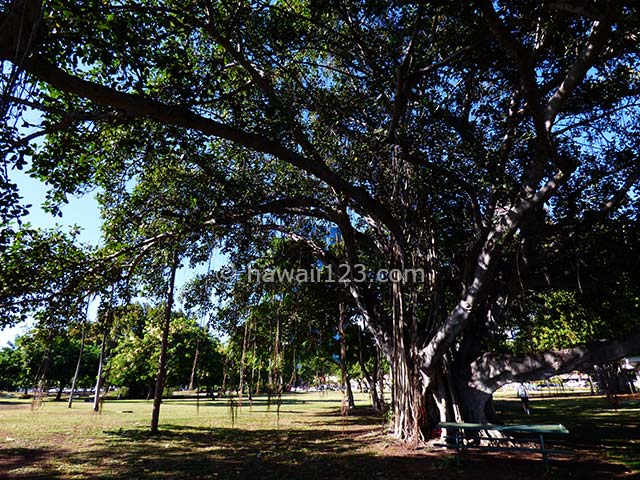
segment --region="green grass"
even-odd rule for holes
[[[284,396],[279,412],[276,405],[267,406],[266,397],[258,397],[251,407],[246,399],[243,406],[232,410],[226,400],[200,401],[199,409],[195,400],[165,400],[161,410],[161,426],[159,435],[150,436],[147,432],[151,411],[151,401],[107,401],[99,415],[91,411],[91,404],[78,401],[70,411],[63,402],[45,402],[38,410],[32,410],[28,401],[5,400],[0,403],[0,479],[3,471],[17,478],[145,478],[272,478],[295,477],[301,467],[305,478],[318,478],[333,471],[342,462],[336,461],[357,454],[363,459],[373,455],[364,443],[356,445],[352,437],[358,434],[381,430],[379,419],[365,414],[343,418],[338,414],[341,398],[339,392],[323,394],[293,394]],[[359,403],[366,404],[365,396],[360,396]],[[328,457],[332,459],[331,466],[324,459]]]
[[[383,432],[382,419],[369,413],[366,395],[357,394],[356,403],[362,406],[345,418],[340,415],[340,392],[285,395],[279,412],[275,405],[267,406],[266,397],[259,397],[250,408],[247,401],[232,413],[227,400],[201,401],[199,410],[194,399],[170,399],[162,404],[160,433],[152,437],[147,432],[151,411],[151,401],[106,401],[100,415],[92,412],[90,403],[76,402],[70,411],[64,402],[45,402],[40,409],[31,409],[29,401],[0,398],[0,478],[99,479],[222,479],[341,478],[374,480],[380,478],[414,479],[433,478],[440,480],[464,478],[519,479],[537,479],[545,474],[538,459],[533,455],[472,454],[463,468],[457,468],[450,453],[426,449],[412,450],[397,444]],[[629,468],[638,468],[638,440],[640,405],[638,401],[623,404],[617,413],[606,409],[602,399],[544,399],[533,402],[534,411],[530,418],[520,415],[518,401],[502,400],[497,403],[505,421],[523,423],[564,423],[572,432],[571,438],[581,453],[581,457],[557,460],[549,478],[630,478]]]
[[[602,396],[577,396],[560,398],[531,399],[531,415],[525,415],[518,399],[496,401],[499,416],[504,423],[560,423],[566,426],[570,432],[569,438],[564,440],[578,452],[594,452],[626,467],[640,475],[640,401],[639,397],[622,396],[619,409],[613,409]]]

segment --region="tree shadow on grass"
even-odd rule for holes
[[[381,414],[367,407],[357,407],[348,411],[347,415],[343,415],[340,408],[334,408],[322,413],[322,420],[306,421],[306,424],[320,427],[329,425],[340,426],[358,426],[369,427],[372,429],[381,429],[381,424],[385,421]]]
[[[0,407],[4,408],[19,407],[28,407],[32,404],[30,399],[13,399],[11,400],[0,400]]]
[[[84,445],[73,451],[64,445],[52,446],[50,451],[31,449],[6,449],[5,458],[12,458],[5,472],[24,464],[27,468],[13,470],[7,478],[34,479],[100,478],[105,480],[126,479],[302,479],[343,479],[356,480],[397,479],[408,480],[429,478],[440,480],[466,479],[519,480],[575,478],[585,479],[618,478],[631,478],[625,466],[609,463],[591,452],[578,456],[552,460],[552,471],[546,475],[538,454],[501,454],[470,452],[463,466],[457,468],[451,451],[409,450],[393,442],[389,437],[374,435],[361,436],[362,426],[380,428],[380,418],[364,408],[353,410],[345,420],[338,409],[328,410],[321,422],[306,421],[300,424],[308,429],[262,429],[195,426],[164,424],[157,435],[150,435],[145,428],[107,430],[97,443]],[[345,424],[349,422],[346,429],[326,428]]]
[[[349,466],[349,458],[357,446],[352,439],[324,430],[242,430],[227,428],[188,427],[179,425],[166,425],[157,435],[151,435],[143,430],[132,429],[107,431],[108,441],[106,446],[81,453],[69,453],[69,463],[102,466],[100,477],[105,479],[126,478],[169,478],[192,479],[209,478],[224,479],[228,478],[271,479],[298,478],[302,479],[371,478]],[[117,465],[112,462],[114,458],[118,459]],[[368,467],[376,468],[375,462]],[[51,477],[56,478],[55,471]]]
[[[24,462],[38,466],[38,471],[18,472],[8,478],[39,478],[62,479],[66,478],[137,479],[289,479],[344,479],[355,480],[436,478],[442,480],[467,478],[499,480],[517,478],[521,480],[538,479],[544,475],[541,462],[533,456],[517,456],[480,454],[470,455],[463,467],[457,468],[451,454],[432,451],[411,452],[395,445],[373,451],[362,450],[362,443],[353,437],[326,430],[249,430],[165,425],[158,435],[151,435],[141,429],[114,430],[106,431],[107,439],[105,443],[79,451],[59,450],[49,452],[26,449],[15,450],[16,458],[14,465]],[[592,479],[624,477],[625,469],[617,465],[601,465],[590,462],[582,462],[577,466],[567,461],[557,461],[550,478],[571,478]]]
[[[27,469],[32,466],[40,464],[51,455],[51,451],[45,449],[25,448],[0,448],[0,478],[5,478],[1,476],[3,472],[7,472],[18,468]]]

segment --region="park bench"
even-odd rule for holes
[[[563,455],[572,454],[572,452],[548,449],[545,445],[544,435],[570,434],[568,430],[561,424],[553,425],[503,425],[467,423],[441,422],[436,427],[448,429],[445,438],[446,443],[437,445],[456,450],[456,459],[457,465],[461,465],[463,452],[468,449],[478,449],[492,451],[516,451],[537,452],[541,453],[544,467],[548,469],[549,455]],[[481,440],[487,440],[492,442],[531,443],[530,437],[524,439],[516,437],[498,438],[482,435],[482,432],[493,431],[504,433],[510,433],[535,435],[539,444],[539,448],[535,448],[519,446],[506,446],[482,445]]]

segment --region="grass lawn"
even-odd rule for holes
[[[623,464],[640,478],[640,395],[633,396],[620,396],[620,404],[617,410],[612,409],[602,396],[593,397],[585,395],[556,398],[530,399],[531,415],[525,415],[518,399],[496,401],[499,417],[506,423],[560,423],[566,426],[571,433],[566,443],[580,455],[588,456],[594,453],[611,461]]]
[[[606,409],[602,398],[552,399],[538,400],[532,403],[534,409],[530,417],[521,416],[516,400],[500,400],[497,406],[506,422],[527,423],[564,423],[572,432],[570,442],[579,455],[554,461],[552,470],[546,475],[536,455],[472,453],[463,467],[457,468],[450,453],[426,448],[413,450],[397,444],[383,432],[382,419],[359,407],[346,418],[340,415],[340,392],[285,395],[279,413],[275,406],[268,407],[264,396],[256,399],[250,408],[246,400],[242,408],[231,410],[226,400],[201,401],[199,411],[194,400],[171,399],[164,402],[161,411],[161,433],[150,437],[146,432],[151,412],[151,401],[106,401],[101,414],[92,413],[90,403],[77,402],[70,411],[64,402],[45,402],[40,409],[32,410],[28,401],[0,398],[0,478],[103,479],[169,478],[192,479],[260,478],[271,479],[297,478],[302,479],[433,479],[487,478],[496,479],[581,478],[634,478],[631,468],[640,471],[640,400],[624,401],[617,413]],[[357,394],[356,403],[367,405],[366,395]]]

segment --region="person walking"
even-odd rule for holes
[[[528,415],[530,415],[529,401],[528,390],[525,384],[521,382],[517,390],[517,394],[521,401],[524,412]]]

